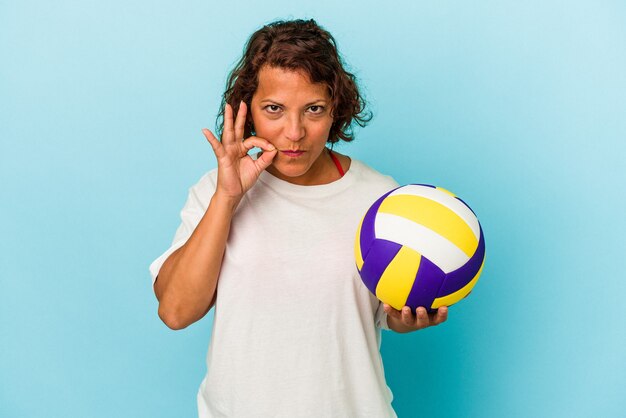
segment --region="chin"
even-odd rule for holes
[[[292,178],[299,177],[307,173],[309,168],[300,164],[283,164],[279,163],[273,165],[274,169],[275,170],[282,175],[286,177]]]
[[[290,168],[280,169],[282,168],[276,168],[277,171],[281,174],[286,177],[295,178],[299,177],[303,175],[307,172],[306,170]]]

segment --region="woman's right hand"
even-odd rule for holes
[[[270,165],[277,152],[276,148],[265,139],[253,136],[244,140],[243,135],[247,112],[247,106],[242,100],[236,118],[233,123],[233,110],[229,103],[225,105],[223,134],[220,142],[211,131],[206,128],[202,130],[206,138],[211,145],[216,157],[218,165],[218,173],[216,194],[219,194],[238,203],[246,192],[254,185],[263,170]],[[248,154],[249,150],[255,147],[262,148],[263,152],[256,161]]]

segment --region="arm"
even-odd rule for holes
[[[186,243],[170,255],[163,264],[154,285],[154,291],[159,303],[158,314],[165,324],[172,329],[182,329],[203,317],[215,303],[217,284],[226,245],[235,209],[247,191],[254,185],[260,174],[272,161],[277,151],[266,139],[252,137],[242,140],[247,111],[247,105],[241,101],[236,118],[233,123],[233,109],[227,104],[225,108],[223,137],[221,142],[207,129],[202,131],[211,145],[217,159],[218,171],[216,190],[203,216]],[[266,151],[255,161],[246,153],[255,146]]]
[[[389,304],[384,304],[384,309],[387,314],[387,323],[389,328],[399,333],[406,333],[429,327],[434,326],[446,321],[448,312],[447,307],[439,307],[436,313],[427,314],[426,309],[422,307],[418,307],[415,315],[412,313],[410,308],[406,306],[400,311],[393,308]]]
[[[216,192],[199,224],[185,244],[169,256],[159,271],[159,275],[154,285],[155,294],[159,302],[158,314],[164,323],[172,329],[181,329],[202,318],[214,304],[219,273],[233,214],[238,202],[222,196]]]

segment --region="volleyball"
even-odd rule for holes
[[[422,184],[409,184],[392,190],[379,198],[364,215],[359,225],[355,241],[355,257],[357,269],[366,287],[380,300],[398,310],[408,305],[414,313],[417,307],[422,306],[432,313],[440,306],[449,306],[466,297],[473,289],[483,269],[485,257],[485,242],[481,226],[474,212],[463,200],[443,188]]]

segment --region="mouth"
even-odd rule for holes
[[[302,155],[303,153],[304,155],[304,151],[300,150],[282,150],[281,152],[286,156],[294,158]]]

